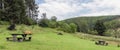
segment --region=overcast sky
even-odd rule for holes
[[[46,13],[48,18],[50,18],[51,16],[55,16],[59,19],[57,20],[62,20],[75,17],[80,16],[92,16],[107,15],[120,15],[120,0],[36,0],[36,2],[39,6],[39,18],[41,15],[41,13]]]

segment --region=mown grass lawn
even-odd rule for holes
[[[6,30],[6,27],[8,26],[4,25],[5,26],[1,25],[0,28],[0,50],[120,50],[120,48],[117,47],[113,45],[105,46],[103,46],[95,45],[93,41],[92,41],[81,39],[77,37],[72,35],[73,34],[64,33],[64,35],[57,35],[56,31],[57,32],[55,29],[46,28],[42,28],[37,26],[34,26],[34,29],[30,29],[33,27],[31,26],[23,26],[25,25],[21,26],[17,26],[17,30],[15,31],[10,31]],[[32,39],[32,41],[30,42],[12,42],[6,41],[6,37],[12,36],[9,34],[14,33],[23,33],[18,29],[22,28],[21,27],[23,28],[21,29],[30,30],[33,32]]]

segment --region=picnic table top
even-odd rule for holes
[[[28,35],[33,35],[31,34],[10,34],[14,37],[15,37],[19,35],[23,36],[21,37],[26,37]]]
[[[33,35],[31,34],[10,34],[13,35]]]

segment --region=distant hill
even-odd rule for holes
[[[119,23],[120,19],[120,15],[109,15],[105,16],[89,16],[77,17],[64,20],[62,20],[68,23],[73,23],[77,24],[78,28],[78,32],[84,32],[89,33],[89,31],[92,31],[95,24],[97,20],[99,20],[103,21],[106,26],[107,29],[111,29],[116,28],[116,26],[120,25]],[[119,21],[118,22],[118,20],[119,20]]]

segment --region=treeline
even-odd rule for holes
[[[75,23],[77,26],[77,32],[82,32],[92,34],[98,35],[99,34],[97,30],[96,29],[100,27],[105,27],[105,28],[100,30],[100,29],[98,30],[105,32],[101,35],[110,36],[116,35],[112,32],[112,34],[108,31],[112,29],[114,32],[115,28],[116,30],[120,28],[120,23],[119,25],[120,20],[119,22],[120,16],[120,15],[112,15],[110,16],[95,16],[91,17],[93,16],[89,17],[81,17],[73,18],[65,20],[63,20],[67,23]],[[95,30],[96,25],[100,25],[96,28]],[[96,23],[100,23],[98,21],[102,22],[99,24]],[[103,25],[100,24],[103,23]],[[105,30],[104,31],[104,29],[105,29]],[[115,32],[116,32],[116,31],[115,30]]]
[[[57,21],[57,17],[56,16],[52,16],[51,19],[49,19],[46,17],[46,13],[43,13],[41,17],[42,17],[39,22],[39,24],[38,22],[39,26],[43,27],[47,27],[54,28],[58,30],[70,33],[75,33],[77,29],[77,25],[73,23],[69,23],[69,24],[65,22],[61,21]]]
[[[54,28],[58,30],[65,31],[63,32],[75,33],[77,29],[76,30],[77,26],[73,23],[68,23],[70,24],[63,22],[57,21],[57,17],[53,16],[53,17],[50,18],[52,19],[48,19],[46,16],[46,13],[44,13],[41,15],[41,19],[39,19],[37,18],[38,12],[38,6],[35,2],[35,0],[0,0],[0,24],[10,24],[10,29],[11,31],[11,26],[14,26],[13,29],[15,29],[15,23],[16,24],[23,24],[30,25],[37,24],[42,27],[47,27]]]
[[[34,24],[37,18],[38,10],[37,11],[38,7],[36,3],[35,5],[35,0],[0,0],[0,24],[6,24],[10,23],[11,25],[11,23],[20,24],[25,24],[29,25]]]

